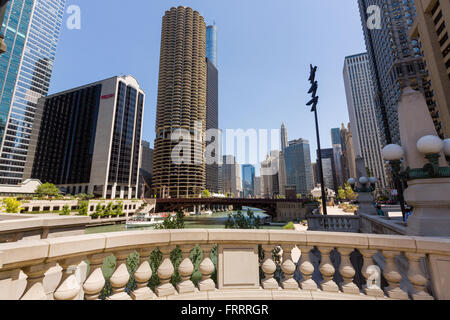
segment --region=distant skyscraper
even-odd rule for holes
[[[254,183],[255,177],[255,167],[252,165],[242,165],[242,183],[243,197],[246,198],[251,197],[255,197],[255,187]]]
[[[239,197],[242,190],[241,184],[240,171],[240,165],[236,162],[235,157],[230,155],[225,155],[227,156],[223,156],[223,162],[221,166],[222,182],[222,190],[224,194],[228,194],[229,196],[234,195],[234,197]]]
[[[64,189],[71,194],[88,193],[104,198],[136,198],[138,194],[138,182],[140,159],[143,113],[145,96],[135,78],[131,76],[111,78],[84,86],[48,96],[39,100],[37,105],[35,125],[32,132],[28,158],[26,163],[24,177],[37,179],[55,184]]]
[[[287,184],[286,164],[285,159],[285,150],[289,145],[287,131],[285,124],[283,122],[281,129],[281,147],[282,151],[280,152],[279,167],[279,171],[278,175],[279,179],[279,189],[280,195],[285,196],[285,188]]]
[[[288,146],[289,146],[289,142],[288,138],[287,129],[284,123],[283,122],[281,129],[281,150],[283,153]]]
[[[353,138],[351,131],[351,126],[349,122],[347,129],[343,123],[341,130],[342,152],[342,157],[343,175],[343,179],[345,183],[351,178],[356,178],[356,159],[354,151],[354,147]]]
[[[207,65],[207,100],[206,123],[206,129],[208,130],[213,129],[218,130],[219,126],[218,111],[218,70],[210,60],[206,57]],[[206,164],[206,187],[210,192],[216,193],[219,191],[218,164],[221,155],[220,150],[216,150],[216,152],[211,156],[215,156],[216,164]],[[213,143],[214,141],[209,142]]]
[[[150,146],[150,142],[142,140],[141,147],[140,175],[139,176],[139,199],[142,195],[142,191],[146,193],[145,197],[151,197],[150,191],[151,185],[153,166],[153,160],[154,150]]]
[[[261,196],[261,177],[255,177],[254,187],[255,191],[255,196],[256,198],[260,198]]]
[[[261,162],[261,178],[262,198],[273,198],[280,194],[279,177],[279,157],[280,151],[272,151],[270,155],[267,156],[265,160]]]
[[[216,68],[218,67],[217,60],[217,55],[218,51],[217,46],[217,28],[215,24],[207,27],[206,32],[206,57],[213,63]]]
[[[206,46],[206,26],[203,18],[198,12],[186,7],[180,6],[165,13],[162,24],[162,35],[156,121],[155,131],[156,133],[153,172],[153,192],[158,197],[169,195],[174,198],[194,196],[199,196],[206,186],[206,164],[203,156],[205,151],[206,141],[191,139],[190,149],[195,150],[188,161],[180,164],[172,161],[172,151],[180,142],[172,140],[172,133],[177,130],[186,130],[193,134],[196,130],[199,137],[203,137],[206,131],[207,79]],[[201,133],[196,126],[197,123],[201,123]]]
[[[326,187],[337,192],[338,188],[337,179],[335,171],[334,152],[332,148],[330,149],[323,149],[321,150],[322,156],[323,168],[323,172],[325,183],[324,183]],[[320,170],[320,162],[318,162],[317,165],[317,169]],[[323,184],[322,183],[319,176],[319,184]],[[317,149],[317,159],[319,153]]]
[[[427,74],[420,51],[418,40],[408,40],[408,31],[411,27],[416,13],[413,1],[409,0],[402,1],[394,0],[358,0],[371,73],[370,77],[373,82],[373,96],[376,100],[376,115],[381,137],[382,146],[392,143],[401,144],[399,131],[397,110],[403,87],[409,86],[419,90],[426,96],[430,111],[434,110],[435,103],[431,97],[430,86],[426,78]],[[368,22],[370,18],[367,9],[372,5],[377,5],[382,11],[382,23],[381,28],[368,29]],[[431,112],[438,133],[442,133],[438,113]]]
[[[314,189],[313,174],[309,141],[302,139],[291,141],[285,151],[286,172],[287,178],[287,185],[292,186],[296,186],[296,190],[297,194],[307,195]]]
[[[27,159],[28,149],[38,99],[47,95],[49,87],[65,6],[65,0],[11,0],[7,3],[5,18],[2,26],[8,51],[0,56],[0,159],[0,184],[17,184],[22,181],[25,163]]]
[[[380,180],[381,186],[383,189],[387,187],[386,173],[383,159],[381,153],[381,142],[376,115],[374,97],[374,89],[370,74],[369,59],[367,53],[345,57],[344,72],[344,82],[346,90],[347,102],[353,137],[355,156],[364,158],[365,163],[371,174]]]
[[[334,151],[335,163],[335,167],[337,182],[339,186],[343,186],[345,182],[344,182],[342,170],[342,143],[340,133],[340,129],[338,128],[332,128],[331,131],[332,143],[332,147]]]

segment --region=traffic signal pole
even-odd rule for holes
[[[320,141],[319,123],[318,120],[317,107],[319,99],[317,95],[318,83],[315,79],[317,68],[310,65],[311,71],[309,80],[312,86],[308,93],[312,94],[312,100],[306,104],[308,106],[312,106],[311,112],[314,112],[315,116],[316,132],[318,149],[319,173],[321,184],[322,197],[322,201],[323,215],[327,215],[327,198],[324,180],[323,169],[322,153]]]

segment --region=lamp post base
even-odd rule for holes
[[[407,222],[407,235],[414,236],[445,237],[450,237],[450,178],[439,178],[435,179],[424,179],[412,180],[408,182],[409,186],[405,193],[405,199],[409,205],[413,206],[414,210],[412,216],[410,216]]]

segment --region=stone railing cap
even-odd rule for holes
[[[434,238],[418,237],[414,237],[414,238],[416,242],[417,252],[424,253],[429,253],[449,255],[450,253],[450,238]]]
[[[388,235],[368,234],[369,245],[369,249],[377,249],[389,251],[401,251],[416,252],[416,243],[413,237],[392,235]]]
[[[207,243],[209,239],[208,229],[181,229],[179,230],[170,230],[170,244],[198,244]]]
[[[47,258],[49,250],[49,243],[45,240],[25,240],[22,241],[11,243],[0,244],[0,251],[3,252],[3,266],[14,265],[25,265],[29,262],[34,261],[43,261]]]
[[[269,230],[252,230],[220,229],[214,229],[212,230],[208,230],[209,238],[209,243],[237,243],[242,242],[264,244],[269,242]]]
[[[149,231],[122,232],[110,233],[106,234],[106,249],[109,251],[113,249],[138,248],[144,246],[155,246],[163,244],[169,244],[170,240],[170,231],[162,230],[154,230]]]
[[[93,253],[99,253],[104,251],[106,246],[106,236],[103,234],[99,234],[95,235],[87,235],[68,237],[58,238],[54,238],[46,240],[50,246],[48,256],[49,259],[82,255]]]
[[[368,248],[369,244],[367,234],[352,233],[330,232],[308,231],[306,234],[307,240],[307,244],[311,246],[317,246],[340,247],[364,248]]]
[[[306,231],[289,231],[275,230],[271,230],[269,233],[269,243],[272,244],[276,245],[287,244],[302,245],[306,245],[307,241]]]

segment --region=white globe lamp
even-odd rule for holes
[[[369,181],[372,185],[377,183],[377,179],[375,177],[371,177],[370,179],[369,177]]]
[[[435,154],[439,154],[444,148],[444,141],[440,139],[440,138],[436,136],[429,135],[421,138],[417,143],[417,148],[419,152],[425,155]]]
[[[361,177],[359,180],[359,181],[361,185],[365,185],[369,183],[369,179],[366,177]]]
[[[404,151],[402,147],[396,144],[390,144],[383,148],[382,152],[383,158],[387,161],[397,161],[401,160],[404,156]]]
[[[348,181],[348,183],[352,186],[354,186],[356,184],[356,180],[354,178],[350,178]]]

